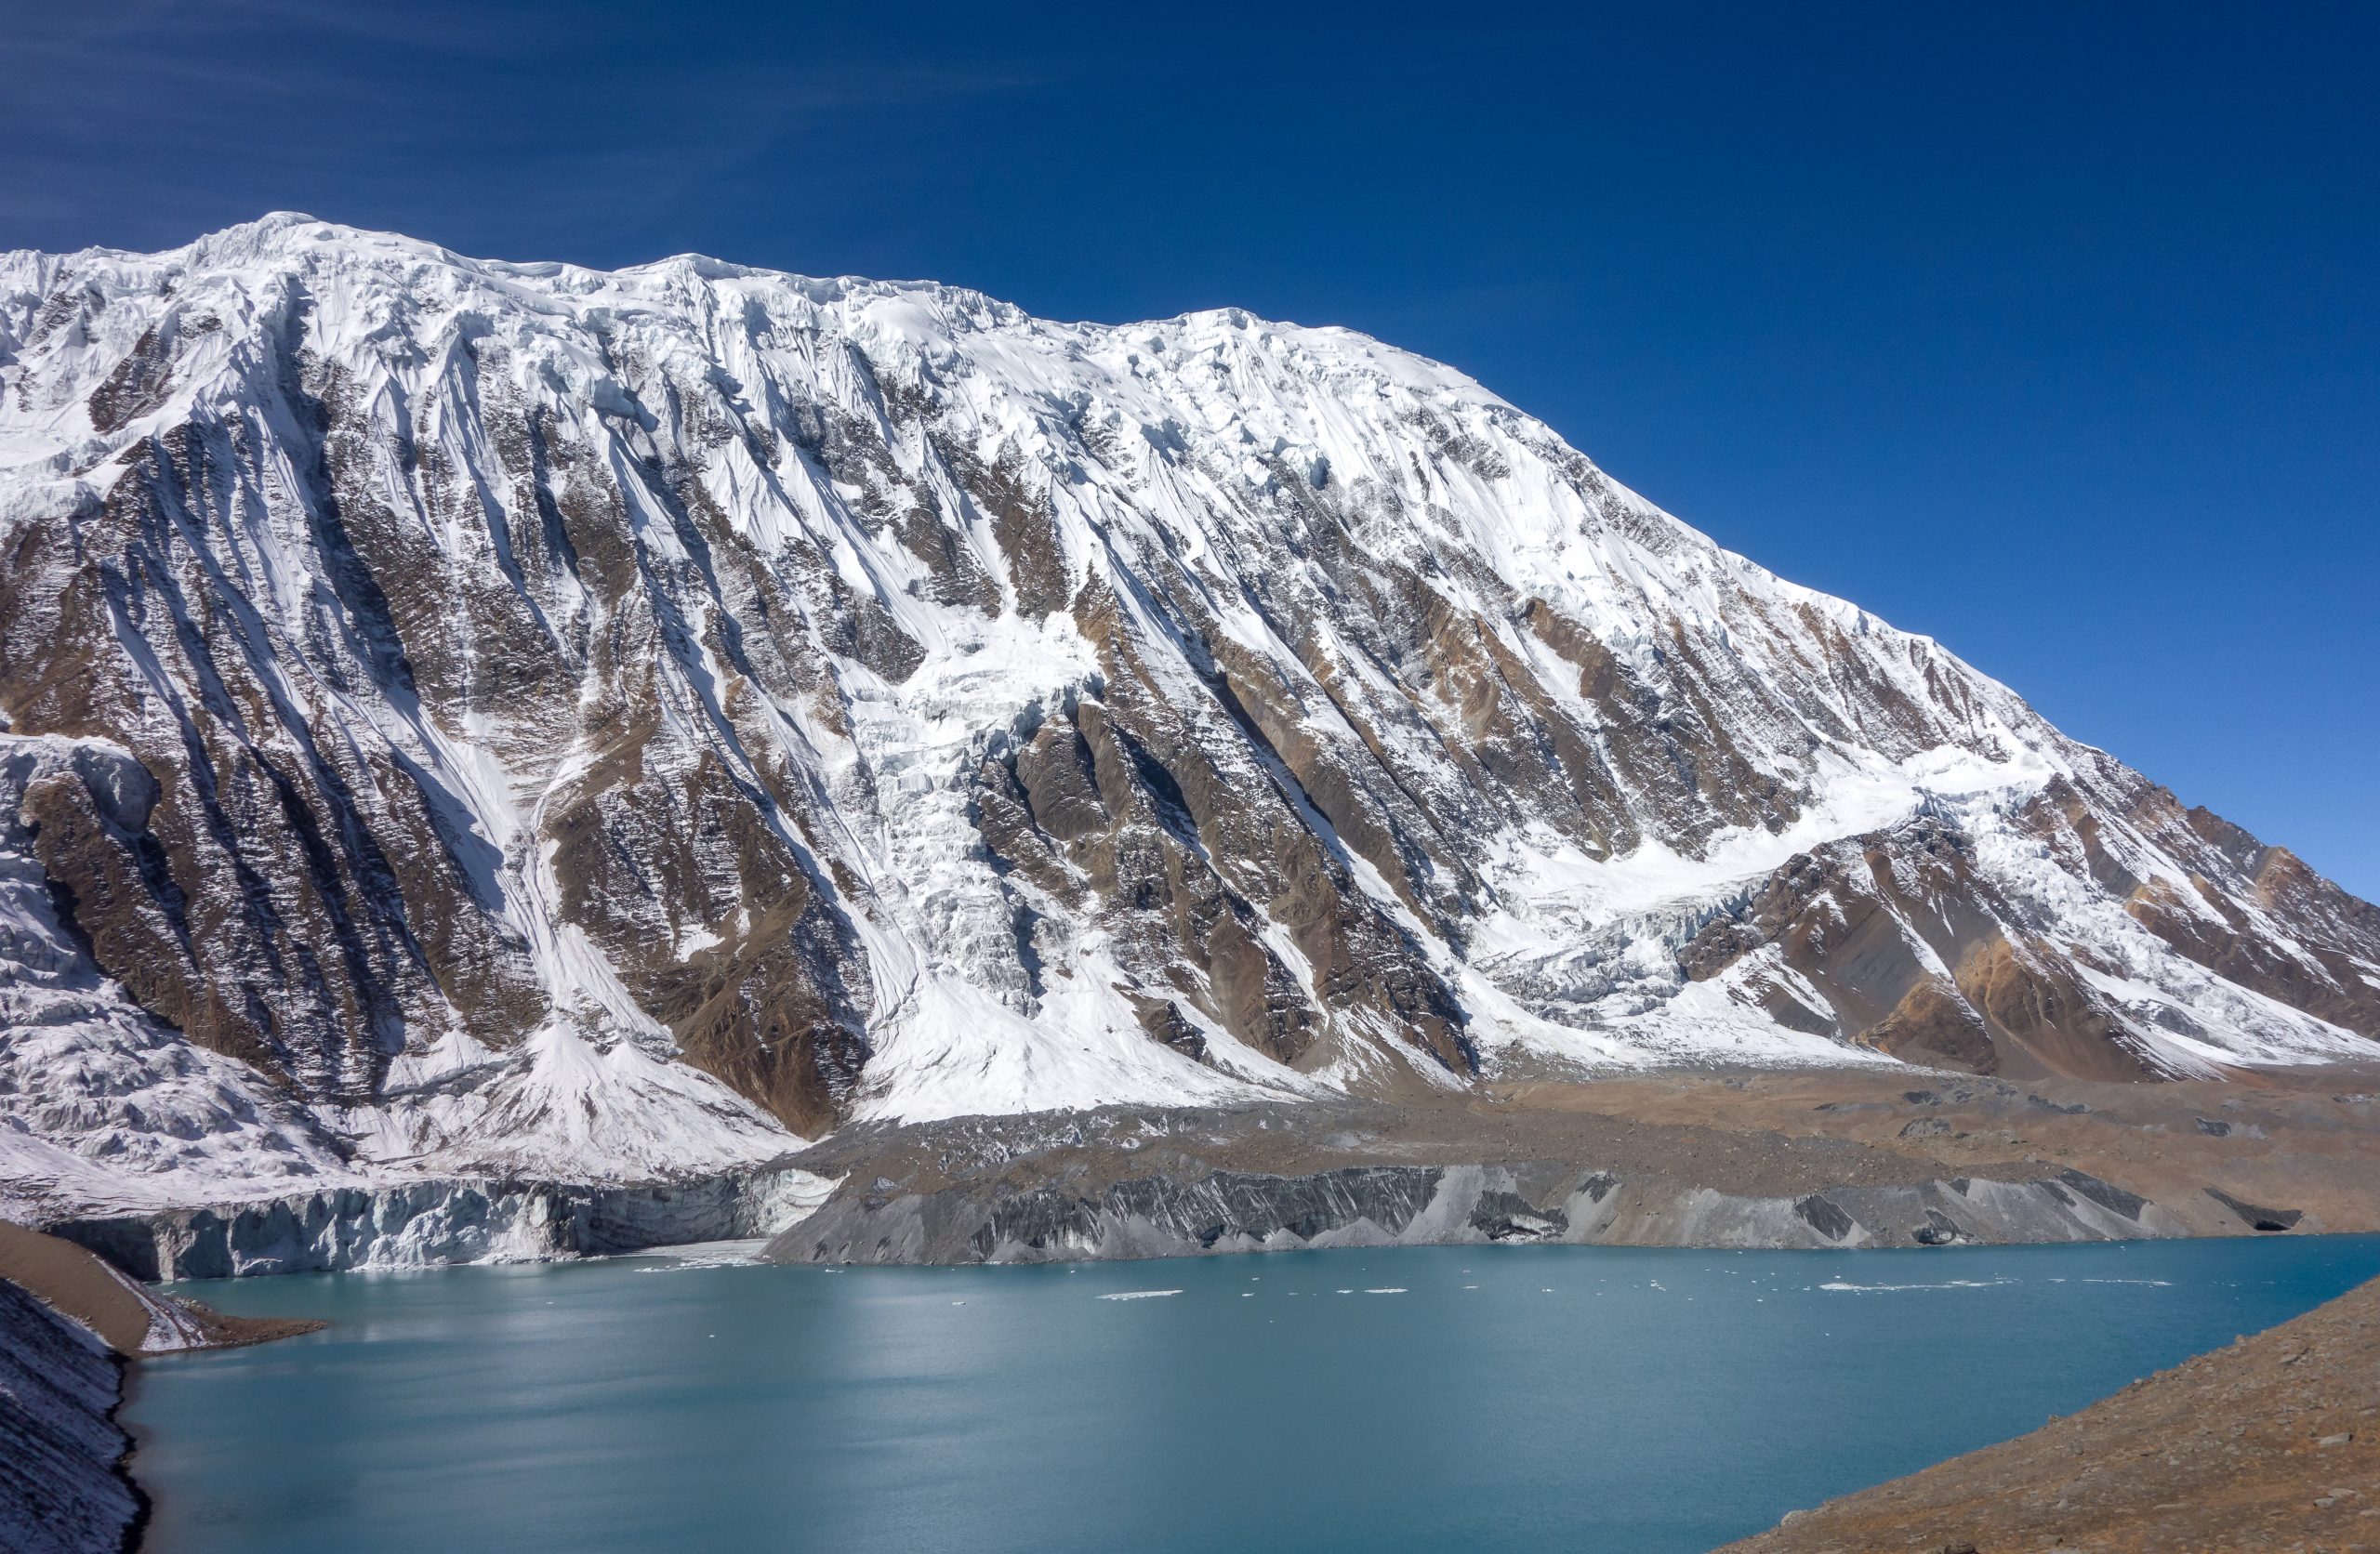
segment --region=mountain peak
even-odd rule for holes
[[[853,1120],[1463,1089],[1501,1077],[1666,1064],[1927,1064],[2120,1078],[2331,1060],[2380,1031],[2380,919],[2056,730],[1944,649],[1721,550],[1461,373],[1347,331],[1267,323],[1234,308],[1119,326],[1045,322],[961,287],[795,276],[686,255],[615,271],[469,259],[435,245],[280,212],[165,254],[0,259],[0,880],[29,928],[9,986],[63,1014],[0,1063],[0,1111],[79,1169],[481,1168],[618,1174],[756,1156]],[[105,1052],[125,1104],[49,1104],[45,1076]]]

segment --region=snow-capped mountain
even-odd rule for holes
[[[278,215],[167,253],[0,257],[0,1180],[54,1203],[168,1202],[281,1182],[483,1168],[598,1181],[717,1169],[860,1119],[1468,1086],[1483,1076],[1639,1064],[1892,1061],[2109,1077],[2367,1057],[2380,1030],[2380,911],[2075,741],[1939,646],[1764,572],[1620,487],[1546,428],[1458,373],[1356,335],[1214,311],[1126,327],[1055,323],[947,285],[812,280],[686,257],[618,272],[469,260],[426,244]]]

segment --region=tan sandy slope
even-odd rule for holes
[[[110,1348],[126,1356],[183,1349],[241,1346],[314,1330],[325,1324],[309,1320],[252,1318],[225,1315],[194,1302],[175,1299],[151,1291],[81,1246],[6,1220],[0,1220],[0,1278],[11,1281],[98,1335]]]
[[[2074,1548],[2121,1554],[2380,1549],[2380,1281],[2373,1281],[2295,1320],[2136,1383],[2109,1399],[2014,1441],[1966,1455],[1909,1477],[1789,1516],[1779,1528],[1732,1546],[1722,1554],[1870,1554],[1911,1550],[1998,1553]]]

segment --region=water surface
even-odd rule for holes
[[[1838,1253],[1553,1248],[1427,1248],[963,1271],[691,1267],[658,1259],[264,1279],[189,1286],[224,1310],[329,1318],[329,1331],[261,1348],[144,1362],[126,1415],[141,1439],[134,1470],[156,1500],[151,1554],[777,1550],[1093,1554],[1114,1551],[1563,1550],[1567,1554],[1690,1554],[1769,1525],[1780,1514],[2035,1427],[2188,1356],[2298,1313],[2380,1271],[2380,1236]]]

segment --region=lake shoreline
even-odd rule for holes
[[[139,1436],[123,1416],[142,1370],[137,1362],[166,1353],[244,1347],[319,1330],[324,1324],[302,1317],[229,1317],[186,1298],[165,1297],[145,1289],[88,1250],[12,1222],[0,1220],[0,1335],[7,1337],[7,1364],[0,1377],[0,1433],[12,1470],[0,1475],[0,1529],[10,1547],[69,1554],[139,1548],[152,1503],[133,1471]]]
[[[252,1312],[339,1317],[340,1325],[258,1368],[233,1354],[143,1368],[135,1411],[146,1482],[165,1518],[156,1554],[304,1546],[275,1519],[376,1483],[387,1451],[461,1454],[452,1482],[507,1482],[608,1458],[632,1421],[636,1467],[585,1548],[657,1549],[722,1523],[737,1502],[766,1520],[773,1495],[827,1495],[817,1547],[887,1547],[918,1527],[866,1520],[904,1463],[925,1452],[959,1474],[948,1514],[987,1494],[965,1522],[981,1547],[1023,1547],[1000,1498],[1029,1487],[1044,1462],[1065,1460],[1068,1482],[1152,1469],[1239,1486],[1220,1514],[1295,1530],[1302,1516],[1382,1515],[1371,1500],[1414,1493],[1413,1482],[1378,1466],[1333,1469],[1320,1482],[1276,1462],[1266,1432],[1359,1455],[1420,1429],[1481,1503],[1435,1508],[1433,1536],[1473,1528],[1495,1549],[1554,1547],[1541,1526],[1567,1505],[1615,1519],[1575,1547],[1698,1554],[1812,1503],[1795,1487],[1831,1480],[1830,1495],[2017,1435],[2043,1416],[2015,1416],[1995,1392],[2015,1375],[2053,1413],[2085,1409],[2137,1375],[2305,1310],[2272,1281],[2324,1268],[2311,1305],[2380,1271],[2380,1245],[2368,1236],[1961,1248],[1957,1257],[1547,1247],[1487,1258],[1481,1248],[1375,1248],[1153,1263],[828,1270],[657,1258],[414,1272],[403,1279],[307,1276],[209,1286]],[[1721,1493],[1695,1470],[1696,1496],[1721,1494],[1699,1543],[1652,1523],[1678,1503],[1633,1475],[1686,1472],[1706,1456],[1742,1481]],[[277,1488],[263,1503],[236,1495],[237,1442],[218,1441],[227,1420],[269,1458],[280,1442],[304,1453],[283,1466],[324,1482]],[[736,1467],[747,1447],[787,1433],[820,1444],[755,1477]],[[181,1541],[231,1495],[254,1542]],[[1103,1546],[1098,1496],[1055,1531],[1060,1549]],[[437,1508],[358,1504],[430,1536]],[[560,1548],[568,1528],[525,1532],[523,1548]],[[1200,1411],[1210,1403],[1236,1422],[1218,1434]]]
[[[1307,1246],[1530,1243],[1781,1248],[2008,1244],[2380,1231],[2380,1109],[2365,1069],[2260,1075],[2256,1088],[2225,1081],[2109,1086],[2048,1078],[2021,1083],[1934,1071],[1854,1069],[1816,1072],[1686,1073],[1508,1084],[1482,1097],[1160,1112],[1124,1110],[853,1128],[794,1158],[800,1167],[838,1183],[821,1206],[776,1237],[774,1260],[941,1264],[1148,1258]]]
[[[2370,1537],[2380,1503],[2380,1281],[2375,1279],[2300,1316],[2163,1371],[2034,1431],[1788,1517],[1774,1530],[1727,1546],[1719,1554],[1817,1554],[1851,1547],[1863,1550],[2030,1547],[2061,1540],[2115,1554],[2162,1548],[2279,1547],[2281,1537],[2328,1547],[2361,1530]]]
[[[1514,1080],[1483,1094],[1197,1109],[1125,1109],[853,1126],[807,1149],[723,1178],[585,1186],[526,1183],[420,1184],[60,1223],[52,1227],[143,1278],[203,1277],[627,1253],[682,1243],[775,1233],[777,1260],[961,1263],[1186,1256],[1290,1246],[1542,1243],[1828,1248],[2380,1231],[2380,1075],[2368,1069],[2267,1073],[2241,1080],[2122,1085],[1862,1068]],[[501,1205],[536,1221],[537,1234],[496,1233]]]

